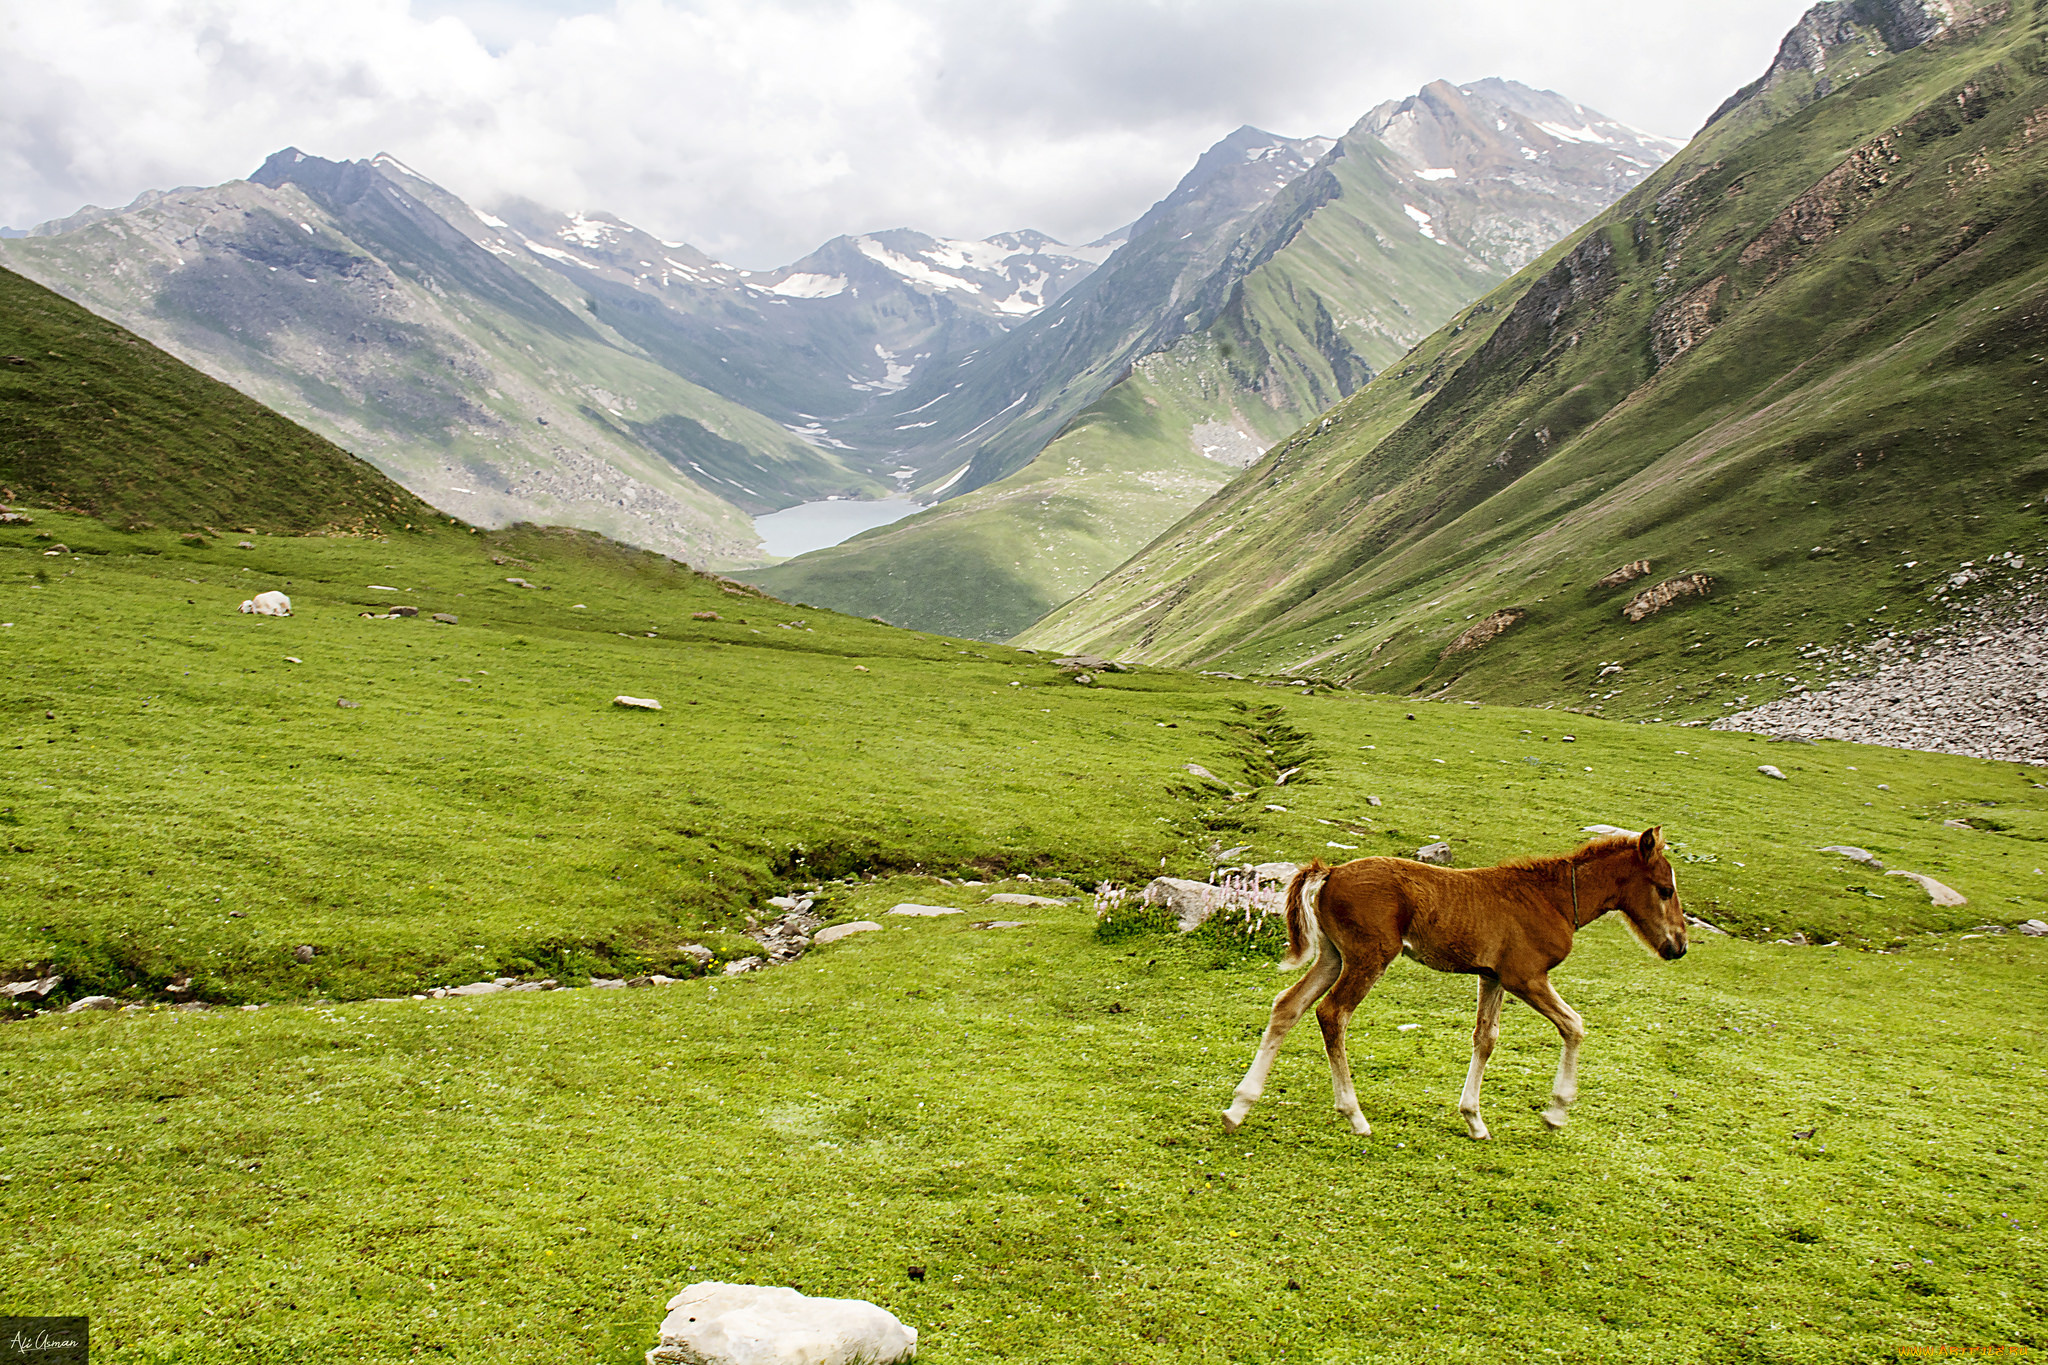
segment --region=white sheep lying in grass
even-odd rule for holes
[[[260,593],[252,599],[243,601],[239,609],[242,613],[281,617],[292,615],[291,601],[286,594],[273,590]]]

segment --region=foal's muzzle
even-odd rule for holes
[[[1666,961],[1674,961],[1684,956],[1687,951],[1687,941],[1682,937],[1667,938],[1659,950],[1660,957]]]

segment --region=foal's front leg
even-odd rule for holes
[[[1504,994],[1502,983],[1495,977],[1481,976],[1478,980],[1478,1002],[1471,1062],[1460,1101],[1460,1110],[1468,1126],[1469,1135],[1475,1140],[1486,1139],[1491,1135],[1480,1114],[1480,1092],[1485,1068],[1499,1036],[1499,1017]]]
[[[1556,992],[1545,975],[1520,987],[1510,987],[1522,999],[1556,1026],[1564,1042],[1550,1104],[1543,1112],[1543,1120],[1552,1129],[1561,1128],[1566,1123],[1567,1111],[1577,1094],[1576,1067],[1579,1047],[1585,1036],[1583,1020]]]

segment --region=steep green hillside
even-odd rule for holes
[[[1638,181],[1665,153],[1653,141],[1547,93],[1492,80],[1461,89],[1439,81],[1409,100],[1374,111],[1248,222],[1195,283],[1180,280],[1159,324],[1104,345],[1087,305],[1118,289],[1163,288],[1133,265],[1180,258],[1179,220],[1141,221],[1130,245],[1061,306],[1077,323],[1056,354],[1037,329],[1020,332],[984,362],[1001,373],[1027,353],[1049,367],[1016,418],[986,437],[969,481],[1014,458],[1104,383],[1103,367],[1122,366],[1125,377],[1067,423],[1029,466],[886,529],[748,576],[778,592],[915,627],[1005,639],[1108,572],[1295,426],[1352,392],[1519,265]],[[1096,369],[1061,379],[1075,346],[1094,345]],[[1575,143],[1558,120],[1595,124]]]
[[[1919,600],[1961,561],[2038,548],[2048,470],[2033,387],[2048,377],[2048,24],[2034,5],[2004,19],[1970,18],[1773,122],[1740,105],[1639,191],[1422,345],[1405,362],[1284,444],[1102,584],[1025,633],[1024,642],[1234,668],[1318,674],[1376,688],[1577,704],[1634,716],[1718,714],[1740,694],[1758,698],[1815,677],[1798,656],[1809,645],[1877,634],[1906,638],[1937,609]],[[1852,47],[1867,59],[1878,38],[1857,31]]]
[[[373,533],[424,525],[440,514],[356,457],[42,286],[0,268],[0,499],[73,510],[129,527],[160,526],[167,529],[240,528],[285,534],[332,527]]]

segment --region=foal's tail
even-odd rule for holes
[[[1297,872],[1289,885],[1285,905],[1288,937],[1288,953],[1277,965],[1280,970],[1295,970],[1313,961],[1320,953],[1322,937],[1316,913],[1316,904],[1330,869],[1318,857]]]

